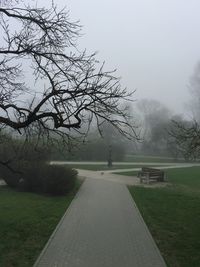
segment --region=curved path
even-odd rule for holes
[[[131,176],[119,175],[113,174],[108,171],[94,171],[79,169],[77,169],[79,176],[85,178],[93,179],[97,179],[109,181],[120,183],[128,185],[139,185],[140,183],[140,179],[135,176]]]
[[[33,267],[87,267],[167,267],[134,202],[125,184],[112,182],[102,178],[101,174],[96,174],[95,179],[86,179],[81,188],[54,232],[40,256]]]

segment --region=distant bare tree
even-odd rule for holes
[[[104,64],[100,66],[95,58],[95,54],[87,55],[86,51],[80,52],[77,47],[77,39],[80,35],[80,26],[78,22],[71,22],[68,16],[68,12],[64,9],[60,11],[52,4],[51,9],[17,5],[15,0],[13,5],[0,6],[0,23],[3,33],[0,50],[0,125],[6,127],[16,130],[21,133],[33,131],[35,128],[41,134],[49,135],[51,133],[70,138],[75,132],[80,133],[81,126],[87,124],[88,127],[84,127],[86,135],[93,119],[98,125],[104,120],[112,124],[122,134],[130,138],[136,137],[134,127],[130,125],[128,116],[125,109],[122,108],[121,101],[131,100],[132,94],[121,88],[118,78],[114,76],[114,72],[104,71]]]
[[[200,155],[200,63],[198,63],[195,68],[193,74],[190,79],[189,84],[189,89],[191,94],[191,98],[188,106],[190,107],[190,112],[192,112],[192,115],[190,120],[173,120],[173,122],[170,133],[174,138],[175,139],[177,144],[180,148],[182,152],[182,153],[186,159],[195,159],[199,157]]]
[[[199,122],[200,122],[200,61],[195,67],[194,71],[191,77],[190,78],[188,87],[189,87],[190,98],[187,105],[190,113],[194,119],[195,120]]]
[[[149,99],[143,99],[137,103],[137,106],[142,118],[143,123],[142,127],[143,133],[143,139],[144,139],[142,144],[141,149],[144,153],[155,154],[159,155],[160,154],[166,154],[167,152],[167,147],[166,149],[167,143],[166,139],[168,135],[168,134],[166,129],[170,121],[171,115],[171,111],[164,105],[158,101],[157,100]]]
[[[198,122],[194,120],[193,121],[175,120],[174,120],[169,131],[169,133],[174,139],[176,143],[179,148],[179,150],[186,160],[190,159],[194,160],[200,156],[200,126]]]

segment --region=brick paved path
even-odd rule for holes
[[[158,250],[131,197],[125,185],[103,180],[86,179],[78,194],[72,203],[58,226],[34,266],[35,267],[100,267],[166,267],[166,266]]]

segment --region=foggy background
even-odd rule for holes
[[[61,0],[55,0],[54,3],[59,11],[63,8],[69,9],[69,21],[77,22],[82,25],[81,37],[77,39],[77,49],[81,51],[86,50],[87,55],[97,52],[96,58],[101,63],[105,61],[105,71],[111,71],[117,68],[116,75],[121,77],[121,85],[131,91],[137,90],[133,96],[133,105],[127,104],[127,112],[131,117],[129,123],[135,128],[135,138],[130,142],[119,136],[112,126],[106,124],[100,128],[105,140],[101,140],[95,121],[91,125],[91,132],[87,136],[87,145],[79,146],[79,151],[71,156],[66,150],[64,156],[59,153],[64,149],[61,142],[60,151],[54,150],[55,159],[102,160],[106,158],[109,152],[109,148],[112,144],[113,160],[122,160],[126,153],[137,153],[145,155],[171,156],[175,159],[181,156],[188,160],[188,151],[189,143],[184,141],[181,147],[169,133],[177,131],[175,125],[171,123],[175,121],[187,127],[191,126],[193,118],[200,124],[200,55],[199,51],[200,43],[199,33],[200,25],[199,9],[200,5],[199,1],[162,1],[134,0],[116,1],[112,0],[99,2],[88,0],[84,1],[72,0],[67,1]],[[29,63],[23,60],[24,80],[31,89],[32,95],[37,102],[48,85],[45,79],[39,79],[35,82],[33,73],[34,69]],[[51,8],[52,2],[45,0],[29,1],[34,6]],[[19,101],[23,101],[29,106],[31,99],[28,91],[27,95],[20,95]],[[19,24],[11,24],[13,30],[18,30]],[[71,52],[71,47],[66,47],[66,53]],[[82,130],[86,131],[87,127],[83,125]],[[137,137],[142,141],[138,143]],[[198,157],[195,153],[194,160]]]
[[[184,104],[188,101],[190,94],[188,89],[189,79],[193,73],[196,65],[200,59],[200,55],[199,51],[200,43],[199,31],[200,27],[200,19],[199,14],[200,6],[200,2],[197,0],[188,1],[184,0],[171,0],[165,1],[155,0],[151,1],[147,0],[126,0],[122,1],[110,0],[95,1],[89,0],[82,1],[78,0],[56,0],[55,3],[60,7],[66,6],[70,11],[70,18],[73,20],[80,20],[81,25],[83,25],[83,36],[78,41],[80,49],[86,48],[88,52],[98,51],[97,59],[106,62],[106,69],[113,69],[117,68],[117,74],[122,77],[122,85],[132,90],[137,89],[135,95],[135,99],[148,98],[159,100],[166,105],[176,113],[185,113],[186,109]],[[37,5],[44,4],[50,4],[47,0],[43,1],[39,0]]]

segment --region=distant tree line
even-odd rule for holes
[[[164,105],[157,101],[146,99],[140,100],[137,104],[138,115],[140,119],[142,132],[141,131],[142,142],[138,144],[138,148],[137,152],[140,153],[150,155],[156,155],[169,156],[175,159],[182,156],[186,160],[198,160],[200,157],[200,63],[198,63],[189,81],[189,86],[190,98],[187,104],[187,109],[185,115],[175,114]]]

